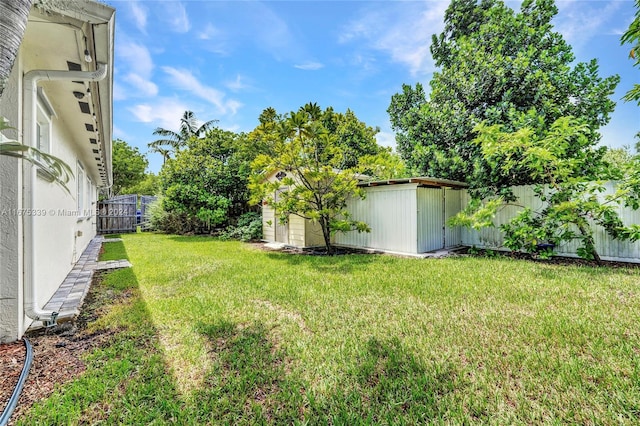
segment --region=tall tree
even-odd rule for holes
[[[128,193],[129,189],[137,185],[145,179],[145,171],[148,165],[146,157],[141,153],[137,147],[133,147],[123,140],[118,139],[113,142],[113,152],[112,156],[113,170],[113,182],[112,191],[114,195],[119,195]]]
[[[536,209],[514,205],[521,208],[520,212],[500,227],[505,237],[505,246],[513,250],[521,250],[534,253],[540,250],[540,243],[548,243],[552,247],[576,240],[579,244],[577,254],[584,258],[600,261],[594,238],[596,227],[616,239],[636,241],[640,239],[640,225],[625,225],[618,212],[621,205],[634,209],[640,208],[640,157],[627,157],[618,163],[620,181],[616,193],[604,196],[600,195],[606,190],[602,181],[586,181],[583,176],[584,164],[594,157],[590,140],[591,128],[571,117],[562,117],[554,122],[543,135],[538,135],[531,127],[525,127],[513,132],[505,132],[500,125],[487,126],[483,124],[476,126],[478,136],[474,141],[479,147],[484,158],[496,175],[508,176],[514,173],[525,173],[535,181],[545,181],[546,185],[533,185],[534,195],[538,200]],[[503,196],[483,199],[474,199],[464,211],[456,216],[452,223],[477,228],[493,226],[492,219],[497,209],[505,204]],[[574,150],[576,145],[583,148],[579,157],[567,157],[567,151]],[[603,173],[608,173],[606,161],[602,160]],[[553,254],[552,250],[546,250],[545,256]]]
[[[351,113],[347,118],[336,116],[331,107],[323,111],[314,103],[310,103],[284,116],[270,115],[275,123],[268,134],[273,143],[269,153],[259,155],[252,164],[254,173],[250,186],[253,202],[265,201],[274,208],[280,221],[286,221],[291,214],[317,222],[321,227],[326,248],[328,253],[334,253],[334,248],[331,242],[331,235],[336,232],[359,231],[368,231],[368,227],[365,223],[352,220],[346,208],[348,197],[363,197],[363,192],[359,187],[355,165],[347,168],[349,155],[359,155],[359,144],[353,144],[353,153],[348,146],[357,135],[350,131],[340,131],[342,121],[343,128],[354,127],[365,130],[361,136],[373,138],[372,132]],[[263,178],[278,172],[284,172],[283,179],[271,182]],[[282,187],[287,187],[287,191],[280,191],[277,200],[274,194]],[[266,131],[265,123],[261,123],[262,131]],[[369,153],[365,148],[361,155]]]
[[[244,135],[212,127],[203,138],[193,138],[188,141],[186,148],[177,153],[175,159],[165,164],[160,173],[160,178],[163,198],[162,206],[166,212],[176,218],[180,225],[166,230],[179,233],[208,231],[213,227],[229,223],[230,218],[236,218],[247,211],[249,164],[237,153]]]
[[[187,145],[188,141],[192,138],[199,138],[205,135],[218,120],[210,120],[198,126],[198,121],[195,115],[192,111],[185,111],[180,120],[179,130],[177,132],[159,127],[154,130],[153,134],[157,136],[161,136],[161,138],[149,143],[148,146],[156,152],[161,153],[166,160],[168,157],[168,151],[177,151]]]
[[[32,4],[32,0],[3,0],[0,4],[0,98],[1,98],[23,38]]]
[[[599,78],[597,61],[572,65],[575,58],[570,47],[558,32],[553,31],[552,19],[558,13],[553,0],[524,0],[518,14],[499,0],[453,0],[445,14],[445,31],[432,39],[431,53],[441,70],[434,74],[428,99],[421,85],[411,86],[403,85],[403,91],[393,96],[388,110],[393,128],[397,133],[398,150],[411,168],[418,173],[468,182],[474,188],[501,188],[517,184],[532,183],[531,175],[515,169],[509,176],[497,176],[481,155],[479,145],[472,143],[475,137],[474,126],[482,122],[488,125],[501,124],[507,133],[527,126],[541,136],[558,118],[572,116],[592,129],[589,135],[588,146],[594,146],[600,138],[597,128],[607,123],[615,105],[609,98],[619,81],[619,76]],[[566,156],[579,154],[569,149]],[[605,151],[595,151],[594,155],[602,156]]]
[[[628,29],[621,37],[621,43],[623,44],[627,43],[632,45],[631,46],[629,57],[634,60],[634,66],[640,67],[640,0],[636,0],[636,9],[635,18],[631,23]],[[627,93],[623,99],[627,101],[637,101],[640,106],[640,84],[634,84],[634,87]]]
[[[636,9],[635,18],[631,23],[627,31],[623,35],[621,39],[621,43],[627,43],[632,45],[628,56],[634,60],[634,66],[640,67],[640,0],[636,0]],[[633,88],[627,92],[627,94],[622,98],[626,101],[637,101],[640,106],[640,84],[634,84]],[[636,144],[636,151],[640,153],[640,131],[635,135],[638,140]]]

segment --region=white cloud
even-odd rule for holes
[[[242,3],[247,6],[245,15],[247,20],[245,24],[246,35],[250,37],[255,43],[257,47],[266,51],[278,60],[299,60],[303,56],[304,50],[294,34],[293,34],[286,21],[270,8],[263,2],[250,2]]]
[[[147,22],[148,10],[137,1],[132,1],[128,3],[130,8],[131,14],[136,26],[140,32],[146,34],[146,28]]]
[[[208,23],[204,30],[198,33],[198,38],[202,40],[210,40],[220,34],[220,31],[210,23]]]
[[[576,49],[583,47],[593,38],[603,34],[611,34],[612,30],[609,25],[611,19],[622,5],[621,1],[598,2],[594,2],[574,0],[564,0],[556,2],[559,12],[554,21],[556,31],[560,32],[568,43]]]
[[[244,82],[245,78],[238,74],[235,80],[226,82],[225,85],[228,89],[233,91],[236,92],[244,90],[250,88],[250,85]]]
[[[115,80],[113,86],[113,100],[116,101],[125,100],[128,98],[127,94],[127,90],[118,82],[120,81]]]
[[[158,86],[147,78],[135,73],[130,73],[123,77],[123,80],[130,84],[130,86],[136,88],[138,94],[147,97],[157,96],[158,92]]]
[[[119,42],[116,51],[119,59],[121,63],[120,68],[125,68],[130,72],[144,76],[150,76],[154,67],[153,61],[149,50],[144,46],[135,42],[126,40]]]
[[[323,64],[318,62],[309,61],[301,64],[295,64],[294,67],[303,70],[317,70],[323,68],[324,66]]]
[[[113,128],[113,137],[116,138],[120,139],[125,140],[131,139],[131,136],[120,128],[114,125]]]
[[[128,109],[138,121],[145,123],[150,123],[157,127],[161,127],[167,129],[177,130],[180,118],[189,108],[179,100],[174,98],[157,98],[152,103],[145,103],[134,105]]]
[[[377,143],[382,146],[391,147],[395,149],[396,145],[395,134],[390,132],[382,132],[382,131],[378,133],[377,132],[376,137]]]
[[[117,90],[113,97],[117,100],[123,100],[129,97],[150,96],[155,96],[158,92],[158,88],[151,80],[153,74],[154,66],[152,57],[148,49],[142,45],[123,37],[119,42],[116,49],[116,53],[119,66],[115,76],[114,91]]]
[[[220,114],[225,114],[229,113],[234,114],[243,105],[235,100],[229,100],[225,99],[226,94],[215,88],[206,85],[201,82],[188,70],[165,66],[161,68],[171,79],[172,84],[178,88],[186,91],[197,97],[202,99],[214,105]]]
[[[434,63],[430,55],[431,35],[441,32],[444,27],[444,13],[450,2],[437,0],[439,1],[407,2],[396,2],[385,4],[384,8],[378,7],[365,11],[362,15],[345,27],[339,39],[340,43],[350,43],[363,39],[369,49],[377,50],[388,54],[392,61],[405,64],[413,75],[424,74],[434,71]]]
[[[185,33],[189,31],[191,27],[190,20],[183,2],[172,2],[163,2],[157,7],[162,8],[164,14],[163,19],[168,23],[171,30],[178,33]]]

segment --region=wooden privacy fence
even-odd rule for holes
[[[140,203],[140,226],[142,231],[148,230],[152,227],[150,225],[149,214],[149,208],[150,204],[156,201],[157,197],[151,196],[142,195]]]
[[[118,233],[125,233],[136,232],[138,225],[143,230],[148,230],[149,228],[147,217],[149,204],[154,201],[157,197],[147,196],[141,196],[139,213],[138,210],[138,196],[134,194],[132,195],[122,195],[106,200],[99,201],[97,209],[97,234]]]

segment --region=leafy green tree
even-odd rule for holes
[[[244,136],[217,128],[211,128],[203,138],[192,137],[187,143],[186,149],[179,151],[176,156],[165,164],[160,173],[162,192],[162,206],[166,213],[176,216],[183,226],[173,229],[178,232],[203,232],[228,223],[232,217],[236,217],[247,211],[247,201],[249,197],[247,187],[250,167],[237,153],[237,147]]]
[[[621,40],[622,44],[628,43],[632,46],[630,50],[629,57],[634,60],[634,66],[640,67],[640,0],[636,0],[636,9],[635,18],[631,23],[626,32],[622,35]],[[637,101],[640,106],[640,84],[635,84],[633,88],[622,98],[627,101]]]
[[[192,111],[185,111],[180,120],[180,126],[178,132],[162,128],[156,128],[153,134],[162,137],[148,144],[150,149],[161,154],[166,162],[172,152],[176,152],[187,145],[188,141],[194,137],[199,138],[205,135],[218,120],[209,120],[198,127],[198,121],[195,115]]]
[[[623,44],[627,43],[632,45],[630,50],[629,57],[634,60],[634,66],[640,67],[640,0],[636,0],[636,9],[635,18],[631,23],[627,31],[623,35],[620,42]],[[633,88],[622,98],[626,101],[637,101],[640,106],[640,84],[634,84]],[[637,132],[636,137],[639,141],[636,145],[636,151],[640,153],[640,132]]]
[[[263,136],[272,142],[270,152],[258,155],[252,165],[254,172],[250,186],[254,203],[264,201],[274,208],[281,221],[286,221],[291,214],[320,223],[327,252],[333,254],[334,248],[331,242],[331,235],[337,232],[358,231],[368,231],[368,225],[351,219],[346,208],[348,197],[364,197],[362,189],[358,187],[356,167],[344,168],[354,161],[347,158],[355,153],[348,151],[348,144],[353,143],[356,153],[369,150],[364,143],[365,150],[358,151],[359,143],[354,143],[359,137],[368,138],[372,132],[371,128],[361,125],[354,115],[338,116],[329,108],[323,111],[314,102],[284,116],[269,114],[270,120],[261,123]],[[271,182],[264,178],[279,172],[284,173],[282,179]],[[287,187],[287,191],[281,191],[277,200],[274,194],[283,187]],[[360,136],[355,132],[347,129],[358,129]]]
[[[485,160],[475,140],[474,126],[483,122],[488,125],[501,124],[505,132],[513,132],[526,127],[541,137],[560,117],[571,116],[590,127],[586,143],[581,149],[595,145],[600,136],[595,129],[607,123],[615,105],[609,98],[619,81],[619,76],[599,78],[597,61],[573,64],[575,58],[570,47],[558,32],[553,31],[552,19],[558,13],[553,0],[524,0],[518,14],[499,0],[453,0],[445,14],[445,31],[432,39],[431,53],[440,71],[434,74],[428,99],[421,84],[403,86],[402,92],[393,96],[388,110],[397,140],[398,150],[409,166],[417,173],[464,181],[474,189],[485,188],[491,192],[511,185],[537,183],[526,171],[513,169],[511,174],[497,173]],[[567,156],[581,156],[577,147],[565,151]],[[592,155],[601,157],[605,151],[591,151]]]
[[[118,139],[113,141],[112,153],[113,173],[113,182],[112,191],[114,195],[126,194],[133,187],[141,182],[145,179],[145,171],[148,165],[148,162],[144,154],[141,153],[137,147],[133,147],[123,140]]]
[[[122,190],[122,193],[143,195],[152,196],[159,194],[161,189],[160,180],[159,176],[153,173],[145,173],[144,178],[137,183],[131,186],[127,187]]]
[[[614,195],[599,196],[605,189],[601,181],[585,181],[583,174],[583,165],[592,155],[593,149],[590,140],[591,128],[573,117],[564,117],[555,121],[544,135],[539,136],[533,129],[525,127],[513,132],[504,131],[503,126],[480,124],[476,128],[478,136],[474,141],[480,149],[489,167],[498,175],[508,176],[516,172],[526,174],[534,181],[542,181],[547,185],[535,185],[534,192],[544,207],[538,212],[526,207],[509,222],[500,226],[505,235],[505,245],[512,250],[538,251],[541,243],[557,244],[578,239],[580,245],[577,252],[581,257],[601,262],[595,247],[594,226],[600,226],[611,236],[619,240],[629,239],[633,241],[640,239],[640,225],[625,226],[616,210],[621,204],[635,209],[640,208],[640,157],[627,159],[621,166],[623,179]],[[451,223],[478,228],[493,226],[492,219],[497,209],[510,201],[498,195],[484,200],[477,198],[460,214]],[[580,145],[581,159],[566,154]],[[606,163],[601,160],[602,172],[606,174]]]
[[[603,174],[603,178],[613,180],[624,180],[627,173],[634,160],[634,157],[630,150],[629,146],[626,145],[620,148],[608,148],[603,156],[603,160],[607,168],[607,172]]]
[[[389,179],[409,177],[409,172],[406,167],[404,162],[400,156],[392,151],[390,147],[387,149],[381,149],[376,155],[365,155],[360,157],[357,168],[359,172],[375,179]]]
[[[375,156],[384,150],[378,145],[375,137],[380,128],[368,126],[357,118],[354,112],[349,109],[344,113],[334,113],[332,109],[327,109],[321,119],[328,131],[335,135],[337,144],[341,147],[344,153],[343,161],[340,168],[347,169],[356,167],[363,156]]]

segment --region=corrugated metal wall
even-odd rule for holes
[[[535,210],[539,210],[543,207],[541,202],[534,195],[532,186],[514,187],[514,193],[518,198],[517,205],[508,206],[499,211],[494,222],[497,228],[489,228],[478,231],[466,228],[462,229],[462,241],[464,245],[474,246],[482,248],[503,248],[503,234],[499,229],[499,225],[507,222],[522,210],[525,205]],[[612,238],[600,227],[595,227],[594,237],[596,244],[596,249],[601,257],[606,260],[633,262],[640,262],[640,242],[617,241]],[[621,218],[626,225],[635,224],[640,224],[640,210],[636,211],[629,208],[619,208],[618,210]],[[559,255],[574,256],[579,245],[578,241],[561,245],[556,250]],[[610,182],[605,185],[607,191],[599,196],[603,198],[608,194],[615,194],[615,183]],[[470,198],[466,191],[463,191],[462,200],[462,207],[466,206]]]
[[[348,207],[353,219],[366,222],[371,229],[370,233],[349,232],[336,234],[335,243],[339,245],[384,250],[405,253],[417,253],[417,199],[416,194],[417,184],[403,184],[398,186],[389,185],[366,188],[367,196],[365,200],[353,199],[348,201]]]
[[[466,192],[461,190],[448,188],[442,188],[445,193],[445,245],[445,249],[462,245],[462,231],[460,227],[452,227],[446,226],[447,221],[461,211],[461,195]]]
[[[443,248],[444,244],[445,232],[443,228],[445,212],[444,193],[442,188],[417,188],[417,199],[418,249],[417,253],[421,253],[429,251]]]

